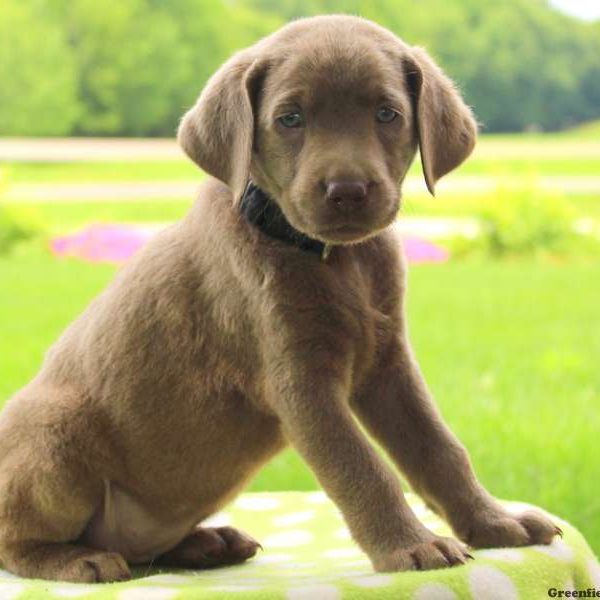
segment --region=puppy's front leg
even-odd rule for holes
[[[418,521],[404,498],[397,477],[379,457],[355,423],[347,405],[349,373],[334,369],[340,357],[334,358],[321,356],[316,360],[313,352],[296,352],[293,360],[286,360],[285,355],[271,361],[268,369],[267,394],[269,403],[280,418],[285,435],[306,461],[327,493],[340,509],[355,540],[368,555],[377,571],[438,568],[465,562],[466,556],[462,547],[456,541],[435,536]],[[313,355],[310,365],[301,357]]]
[[[510,515],[478,482],[465,449],[445,424],[431,398],[406,339],[398,339],[393,342],[381,364],[386,365],[378,371],[367,388],[354,400],[355,411],[368,430],[388,451],[393,460],[405,474],[412,486],[433,508],[447,519],[455,532],[462,540],[475,547],[514,546],[533,544],[548,544],[560,530],[548,519],[537,512],[530,511],[517,516]]]

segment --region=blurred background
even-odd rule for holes
[[[600,455],[600,129],[600,3],[574,0],[381,0],[377,2],[353,0],[122,0],[108,4],[91,0],[1,0],[0,11],[0,406],[35,374],[47,348],[132,253],[163,226],[186,213],[203,174],[185,158],[172,139],[180,116],[193,102],[209,75],[232,53],[298,16],[338,12],[362,15],[381,23],[412,44],[424,45],[459,86],[480,120],[482,135],[472,159],[440,183],[435,200],[427,195],[418,163],[411,169],[397,226],[402,230],[411,267],[408,312],[413,341],[428,381],[448,422],[467,446],[482,481],[500,498],[533,502],[573,522],[600,553],[600,497],[596,480]],[[314,489],[317,482],[291,450],[264,469],[252,485],[255,490]]]

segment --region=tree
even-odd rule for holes
[[[170,112],[173,97],[188,76],[189,62],[185,47],[180,44],[178,28],[167,13],[143,0],[122,0],[112,3],[99,3],[95,0],[54,0],[53,9],[61,20],[75,53],[79,77],[79,95],[83,108],[76,123],[76,132],[90,134],[146,135],[162,131]]]
[[[456,81],[487,131],[511,131],[529,128],[559,129],[584,120],[600,118],[600,23],[584,23],[553,10],[545,0],[453,0],[261,0],[121,0],[111,3],[94,0],[0,0],[0,135],[90,134],[95,135],[173,135],[181,115],[195,100],[208,78],[234,51],[247,46],[292,18],[317,14],[345,13],[365,16],[392,30],[409,44],[425,46],[442,68]]]
[[[211,73],[236,49],[251,43],[278,25],[273,18],[241,7],[233,7],[216,0],[177,0],[173,2],[160,2],[153,0],[120,0],[116,3],[99,3],[95,0],[53,0],[54,12],[59,16],[75,51],[79,74],[79,93],[83,109],[75,129],[76,133],[114,135],[172,135],[183,112],[191,105]]]
[[[425,46],[444,70],[456,81],[487,131],[514,131],[528,128],[559,129],[583,120],[600,118],[600,23],[585,23],[553,10],[545,0],[505,0],[498,2],[475,0],[418,0],[305,0],[244,0],[247,6],[273,12],[286,18],[328,13],[344,13],[364,16],[390,29],[410,44]]]
[[[257,8],[250,9],[240,3],[226,3],[213,0],[179,0],[164,4],[170,18],[179,26],[178,42],[185,50],[188,69],[180,87],[174,93],[169,123],[177,123],[183,112],[193,104],[208,79],[231,54],[251,44],[279,27],[284,22],[276,15],[264,14]]]
[[[77,76],[76,65],[73,54],[66,41],[64,32],[59,23],[42,18],[34,3],[16,0],[3,0],[0,4],[0,135],[64,135],[70,133],[80,111],[76,92]]]

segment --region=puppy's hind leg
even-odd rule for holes
[[[129,579],[130,574],[126,561],[118,554],[77,545],[77,540],[103,497],[103,484],[82,459],[85,453],[62,419],[49,423],[38,416],[45,411],[30,410],[29,398],[22,398],[8,407],[0,418],[0,565],[18,576],[74,582],[105,582]]]
[[[246,534],[231,527],[206,528],[199,526],[190,534],[186,537],[174,548],[156,559],[154,564],[184,568],[209,568],[237,564],[245,561],[255,555],[258,548],[262,548],[259,543]]]
[[[17,469],[7,471],[2,464],[0,475],[0,562],[5,568],[19,576],[73,582],[106,582],[130,579],[130,572],[125,560],[118,554],[85,547],[74,543],[95,509],[91,491],[82,487],[76,479],[66,478],[51,474],[26,471],[24,465]],[[56,479],[49,482],[48,477]]]
[[[95,550],[73,544],[60,543],[52,544],[37,541],[12,545],[4,550],[7,569],[20,576],[78,583],[97,583],[123,581],[130,579],[131,575],[127,563],[120,554]]]

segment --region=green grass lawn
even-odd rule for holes
[[[0,168],[7,170],[11,182],[18,183],[72,183],[134,181],[194,180],[201,177],[201,172],[192,162],[183,158],[179,160],[159,160],[116,162],[110,161],[88,162],[8,162],[0,163]]]
[[[25,213],[31,218],[40,223],[51,233],[57,233],[75,230],[89,223],[104,222],[143,223],[167,223],[181,218],[189,209],[193,201],[192,197],[185,199],[173,199],[133,200],[121,201],[117,200],[96,202],[40,203],[19,202],[6,204],[21,214]]]
[[[499,497],[537,503],[573,522],[588,538],[596,551],[600,553],[600,501],[596,481],[600,450],[597,437],[600,430],[600,374],[597,366],[600,353],[600,265],[589,263],[551,264],[530,261],[464,262],[414,267],[410,274],[409,317],[414,344],[428,381],[449,423],[467,446],[482,481]],[[51,259],[41,245],[22,249],[11,257],[0,258],[0,404],[35,373],[46,350],[64,327],[111,278],[114,267]],[[315,489],[315,479],[295,454],[286,451],[262,471],[252,485],[253,490]]]

